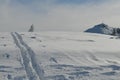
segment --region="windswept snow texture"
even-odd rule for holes
[[[115,37],[107,35],[95,34],[86,33],[74,32],[35,32],[31,33],[25,32],[17,33],[12,32],[14,33],[0,33],[0,80],[120,80],[120,48],[119,50],[120,44],[120,40],[115,38]]]

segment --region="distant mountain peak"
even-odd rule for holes
[[[95,26],[96,27],[102,27],[100,28],[110,27],[108,25],[104,23],[101,23]]]
[[[86,30],[85,32],[94,33],[105,34],[109,35],[113,35],[117,36],[120,35],[120,28],[115,28],[111,27],[104,23],[99,23],[101,24],[96,25],[93,27]]]

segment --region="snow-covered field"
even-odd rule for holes
[[[78,32],[32,32],[34,33],[23,32],[15,33],[17,32],[13,32],[11,33],[0,33],[0,80],[120,80],[120,39],[116,39],[116,37],[111,36],[107,35]]]

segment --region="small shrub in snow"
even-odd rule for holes
[[[3,57],[9,59],[10,57],[11,56],[7,53],[5,53],[4,55],[3,53]]]
[[[4,44],[2,45],[5,47],[8,45]]]
[[[12,79],[12,77],[9,73],[7,77],[8,79]]]
[[[6,37],[1,37],[3,39]]]
[[[32,37],[29,38],[35,39],[37,37],[34,36]]]

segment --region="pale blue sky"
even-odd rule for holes
[[[64,4],[62,3],[70,4],[70,3],[74,4],[78,4],[79,2],[79,4],[83,3],[94,2],[92,3],[97,3],[102,2],[107,0],[51,0],[52,1],[56,3],[59,3]],[[45,2],[50,1],[50,0],[12,0],[12,2],[18,2],[22,4],[27,4],[37,1],[41,2]]]
[[[120,0],[0,0],[0,31],[27,31],[28,29],[31,24],[34,24],[36,31],[43,31],[50,30],[64,31],[83,31],[88,28],[99,23],[104,22],[109,25],[113,26],[118,27],[120,26],[120,4]]]

